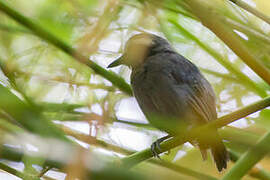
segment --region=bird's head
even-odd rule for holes
[[[122,64],[134,68],[138,67],[144,63],[147,58],[148,57],[158,53],[160,53],[164,51],[172,50],[171,46],[170,45],[167,40],[155,35],[146,33],[143,33],[135,35],[128,40],[125,46],[124,52],[122,56],[116,60],[111,63],[108,67],[108,68],[115,67]]]

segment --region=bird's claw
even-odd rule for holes
[[[161,159],[159,155],[160,152],[161,154],[162,150],[160,146],[160,143],[164,142],[162,141],[169,139],[167,138],[171,138],[171,136],[169,135],[166,136],[161,138],[155,141],[151,146],[151,150],[153,154],[153,156],[158,158]]]
[[[151,146],[151,150],[153,154],[153,156],[159,158],[160,160],[159,152],[161,152],[160,141],[158,140],[154,142]]]

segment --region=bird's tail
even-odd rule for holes
[[[229,155],[222,141],[218,136],[217,139],[216,143],[211,144],[211,152],[214,159],[216,165],[219,171],[222,171],[222,169],[226,169],[227,167],[227,162],[229,159]]]
[[[214,160],[214,161],[219,172],[227,168],[227,162],[229,159],[229,155],[224,144],[223,144],[222,140],[219,136],[216,130],[215,132],[211,132],[211,136],[207,138],[207,143],[203,143],[199,141],[199,145],[200,149],[203,159],[206,159],[206,149],[210,147],[212,156],[213,156]]]

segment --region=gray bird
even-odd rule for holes
[[[129,66],[132,70],[131,79],[131,83],[135,97],[141,109],[151,124],[159,129],[168,133],[169,135],[158,140],[152,144],[151,148],[154,156],[158,156],[156,151],[160,148],[159,143],[171,136],[175,136],[185,132],[190,128],[202,125],[217,118],[216,107],[215,100],[216,102],[215,94],[209,82],[205,79],[196,66],[184,57],[175,52],[169,43],[164,39],[156,35],[145,33],[141,33],[130,38],[126,44],[124,53],[121,57],[107,67],[114,67],[123,64]],[[191,144],[197,144],[201,151],[203,159],[207,158],[206,150],[210,148],[216,165],[219,171],[227,168],[227,162],[229,158],[228,153],[221,139],[218,134],[216,129],[209,132],[202,132],[202,136],[197,139]]]

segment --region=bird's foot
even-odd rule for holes
[[[159,140],[158,138],[158,140],[153,143],[152,142],[151,149],[152,153],[154,157],[156,157],[160,159],[159,152],[161,152],[160,142],[161,143]]]
[[[160,143],[161,143],[165,140],[166,140],[172,136],[169,135],[164,137],[163,137],[155,141],[151,146],[151,150],[153,154],[153,156],[158,158],[160,159],[159,153],[163,152],[162,151],[161,146],[160,148]]]

